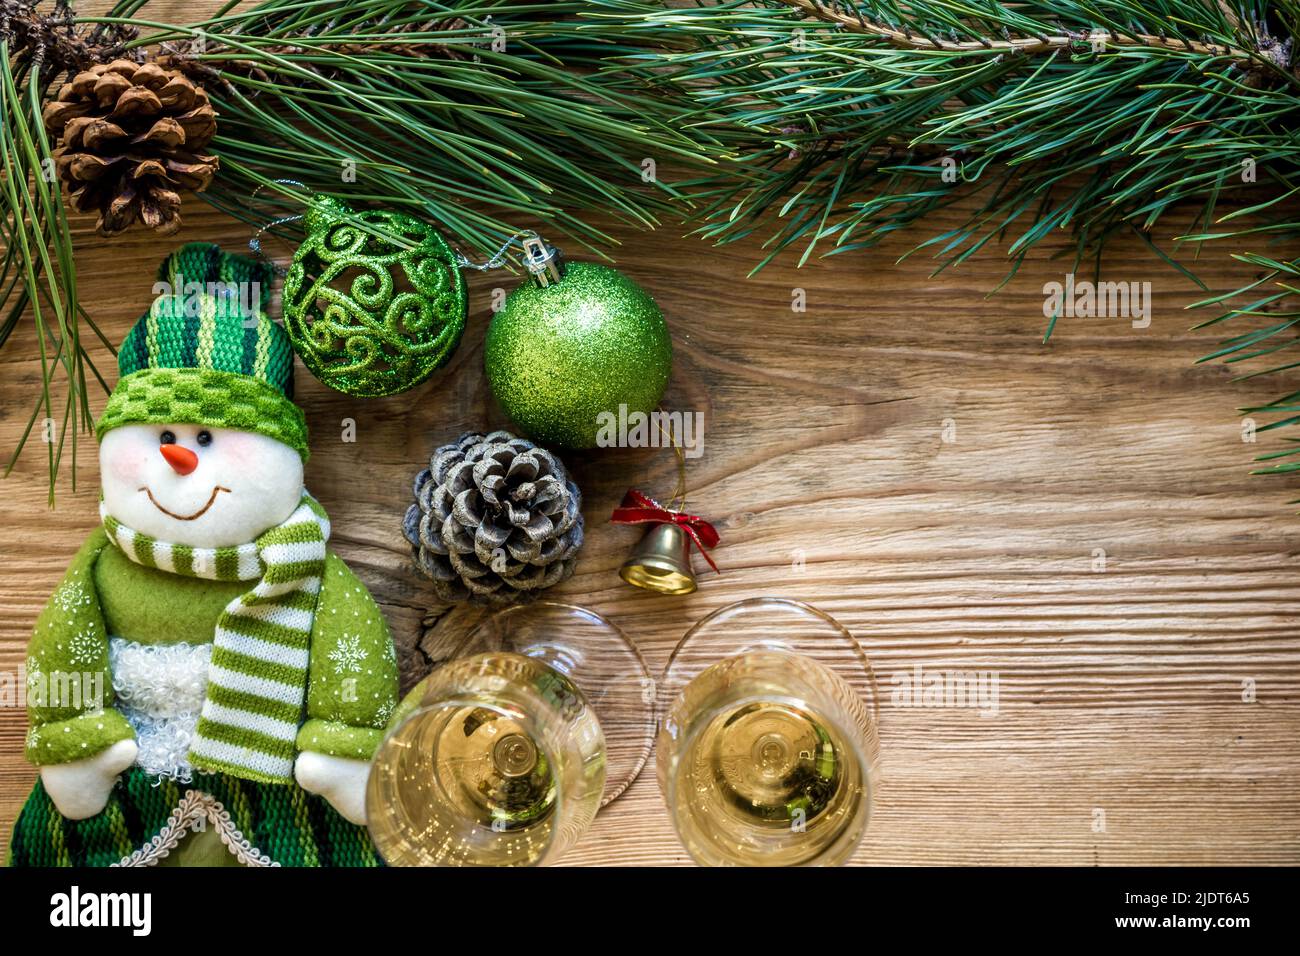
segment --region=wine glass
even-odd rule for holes
[[[587,609],[545,602],[504,610],[484,621],[402,702],[374,759],[367,790],[369,828],[382,857],[391,865],[537,865],[554,861],[588,829],[599,808],[622,793],[644,766],[652,744],[655,725],[655,686],[638,651],[612,623]]]
[[[659,785],[678,835],[688,852],[701,865],[836,865],[846,862],[864,837],[879,773],[878,696],[873,673],[858,643],[834,618],[806,604],[779,598],[758,598],[724,607],[698,623],[675,648],[660,687],[663,722],[659,732],[656,767]]]

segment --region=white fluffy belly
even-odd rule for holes
[[[163,645],[144,644],[112,636],[109,643],[110,668],[117,709],[124,715],[135,731],[139,748],[136,764],[149,774],[189,782],[193,772],[187,757],[205,697],[212,644],[179,643]]]

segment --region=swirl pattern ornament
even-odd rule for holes
[[[283,312],[286,330],[308,370],[330,388],[358,397],[395,395],[420,384],[449,359],[461,340],[467,311],[467,288],[447,241],[429,224],[405,214],[379,210],[356,213],[332,197],[314,197],[304,216],[307,236],[295,254],[284,283]]]

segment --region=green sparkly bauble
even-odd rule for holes
[[[333,198],[316,197],[304,217],[307,236],[295,254],[283,285],[283,322],[296,351],[313,374],[330,388],[359,397],[391,396],[420,384],[448,359],[460,342],[467,310],[467,289],[451,248],[432,226],[412,216],[384,211],[353,212]]]
[[[656,303],[641,287],[617,271],[594,263],[569,263],[560,280],[544,287],[528,280],[511,294],[490,324],[485,343],[485,370],[494,397],[516,426],[538,443],[578,449],[595,447],[603,411],[619,416],[619,405],[625,405],[628,413],[654,411],[664,393],[671,371],[672,346],[666,323]]]

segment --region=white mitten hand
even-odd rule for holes
[[[344,818],[357,825],[365,825],[367,821],[365,797],[370,768],[370,761],[344,758],[305,751],[299,754],[295,764],[295,777],[304,790],[324,797]]]
[[[92,757],[67,763],[48,765],[40,768],[40,776],[45,789],[61,815],[70,820],[81,820],[97,815],[103,810],[120,773],[134,763],[138,750],[136,742],[130,739],[120,741]]]

